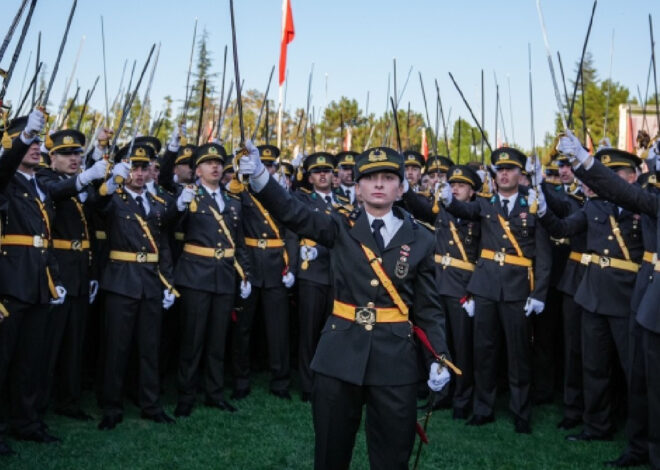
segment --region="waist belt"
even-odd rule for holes
[[[589,254],[572,251],[571,251],[569,255],[569,259],[575,262],[583,264],[588,264],[589,262],[590,261],[583,262],[584,257],[590,257],[590,255]]]
[[[612,268],[619,269],[631,272],[637,272],[639,269],[639,264],[631,261],[608,257],[601,256],[594,254],[584,254],[582,257],[581,263],[587,265],[590,263],[598,265],[603,269],[606,268]]]
[[[60,250],[65,250],[78,251],[87,250],[90,248],[90,244],[89,240],[74,240],[52,239],[53,248]]]
[[[219,259],[226,258],[233,258],[235,250],[231,248],[219,248],[205,247],[186,243],[183,248],[183,251],[187,253],[203,257]]]
[[[443,255],[435,254],[434,257],[435,262],[442,265],[444,270],[447,267],[453,267],[464,270],[470,271],[474,271],[475,267],[473,263],[468,262],[455,258],[448,255]]]
[[[276,239],[263,239],[247,238],[246,236],[245,241],[246,245],[252,247],[257,247],[262,249],[271,248],[283,248],[285,245],[283,240],[275,238]]]
[[[490,250],[482,249],[480,256],[484,259],[491,260],[497,262],[502,266],[506,264],[514,265],[524,267],[532,267],[532,261],[531,259],[519,256],[507,254],[502,252],[497,252]]]
[[[400,310],[396,307],[378,308],[371,302],[364,306],[357,306],[334,300],[333,307],[333,315],[337,316],[364,326],[366,330],[371,330],[374,323],[396,323],[408,321],[408,316],[402,314]]]
[[[0,244],[6,246],[21,246],[39,248],[48,248],[49,244],[49,240],[41,236],[35,235],[34,236],[28,235],[10,235],[5,235],[0,238]]]
[[[105,240],[107,239],[107,235],[105,231],[95,231],[95,238],[98,240]]]
[[[645,251],[643,255],[643,261],[648,263],[657,264],[658,260],[657,255],[657,253],[653,253],[651,252]]]
[[[111,250],[109,254],[109,259],[117,261],[133,262],[140,263],[157,263],[159,259],[158,254],[154,253],[138,252],[137,253]]]

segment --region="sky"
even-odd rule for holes
[[[296,39],[289,46],[286,109],[305,107],[310,68],[314,65],[312,104],[318,112],[329,102],[345,96],[356,99],[364,111],[369,94],[369,112],[381,115],[386,109],[388,74],[392,74],[394,57],[397,62],[397,82],[400,95],[409,69],[414,68],[398,106],[425,113],[418,73],[422,72],[433,126],[435,119],[433,80],[438,78],[445,114],[470,120],[470,115],[447,74],[451,71],[476,113],[480,115],[482,68],[485,76],[485,128],[492,137],[495,126],[495,74],[499,85],[506,131],[510,142],[531,149],[528,58],[528,42],[531,46],[534,99],[535,140],[539,146],[546,132],[554,130],[554,116],[557,108],[536,8],[536,0],[513,0],[496,2],[491,0],[291,0]],[[109,2],[79,0],[50,100],[53,108],[58,108],[81,41],[85,37],[70,93],[75,92],[75,79],[80,83],[82,96],[98,75],[102,76],[91,103],[95,109],[104,110],[103,70],[100,16],[104,16],[109,100],[117,93],[124,60],[136,61],[140,70],[153,43],[161,43],[161,53],[151,93],[155,113],[163,108],[163,97],[169,94],[179,103],[183,101],[194,22],[199,18],[198,33],[206,28],[215,72],[221,77],[224,45],[229,45],[226,88],[233,78],[229,0],[113,0]],[[654,15],[655,35],[660,35],[660,11],[658,0],[599,0],[588,46],[601,79],[608,78],[612,56],[612,78],[636,93],[637,85],[644,91],[650,56],[648,13]],[[265,91],[270,68],[279,62],[282,0],[235,0],[238,53],[244,88]],[[589,0],[541,0],[552,54],[561,53],[567,81],[575,76],[593,2]],[[18,99],[30,52],[33,71],[38,31],[42,32],[41,58],[52,70],[71,5],[70,0],[39,0],[6,99]],[[5,34],[21,0],[1,0],[0,37]],[[21,23],[0,65],[7,68],[20,32]],[[269,98],[277,100],[276,71]]]

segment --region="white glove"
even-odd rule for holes
[[[656,141],[649,147],[647,161],[653,161],[651,160],[655,158],[655,165],[656,171],[659,171],[660,167],[660,162],[659,164],[660,158],[660,139]]]
[[[599,151],[603,149],[610,148],[612,147],[610,140],[608,137],[604,137],[599,143],[598,148],[597,146],[597,151]]]
[[[590,157],[589,153],[583,148],[581,143],[577,137],[568,129],[567,129],[562,137],[560,137],[559,142],[556,148],[560,153],[568,156],[572,161],[576,160],[581,164],[585,164]]]
[[[52,299],[50,300],[50,304],[55,305],[60,305],[64,303],[67,293],[67,291],[63,286],[59,285],[54,287],[58,295],[58,299]]]
[[[461,304],[462,307],[470,318],[473,318],[475,313],[475,303],[473,298],[470,298]]]
[[[408,182],[407,178],[404,178],[403,181],[403,193],[405,193],[409,191],[410,187],[409,180]]]
[[[429,378],[427,384],[432,391],[437,392],[441,390],[449,383],[451,378],[447,368],[442,366],[439,363],[435,362],[430,366]]]
[[[451,187],[447,182],[443,183],[440,189],[440,193],[439,198],[443,205],[448,207],[451,203],[453,199],[453,195]]]
[[[245,280],[241,282],[240,287],[240,297],[243,299],[247,299],[251,293],[251,284],[249,281]]]
[[[526,172],[531,176],[534,175],[539,183],[543,175],[542,166],[539,158],[533,157],[531,156],[526,159],[525,168]]]
[[[300,255],[302,260],[312,261],[316,259],[318,256],[318,251],[316,247],[303,245],[300,250]]]
[[[258,148],[248,139],[245,143],[245,147],[248,151],[248,155],[241,157],[238,172],[243,175],[260,175],[265,168],[260,158]]]
[[[181,134],[185,136],[185,125],[180,125],[182,126],[175,125],[167,145],[168,150],[172,152],[178,152],[180,146],[180,142]],[[179,128],[181,126],[181,133],[180,135]]]
[[[531,298],[533,297],[528,297],[524,307],[525,316],[528,317],[533,313],[539,314],[543,311],[545,306],[544,302]]]
[[[282,172],[276,172],[274,176],[279,185],[286,190],[288,190],[287,176]]]
[[[296,146],[295,150],[294,148],[294,154],[295,152],[296,156],[292,161],[291,163],[294,168],[298,168],[302,163],[303,159],[303,154],[299,152],[299,146]]]
[[[538,191],[538,192],[534,189],[530,189],[528,193],[528,205],[531,206],[534,202],[538,202],[537,210],[537,214],[542,217],[546,214],[547,210],[547,202],[543,191]]]
[[[169,289],[165,289],[163,292],[163,297],[162,304],[163,308],[167,310],[168,309],[173,305],[175,300],[175,296],[173,292],[172,293]]]
[[[194,187],[189,186],[185,186],[182,191],[177,201],[177,209],[182,212],[186,209],[187,205],[194,199],[195,195],[195,191]]]
[[[113,178],[118,176],[124,179],[124,180],[128,178],[130,174],[131,167],[129,163],[124,162],[120,162],[115,164],[113,168],[112,173]]]
[[[91,280],[89,286],[89,304],[93,304],[98,292],[99,284],[97,280]]]
[[[31,144],[35,137],[43,131],[46,123],[46,119],[42,111],[36,108],[29,113],[26,126],[21,134],[21,140],[26,144]]]
[[[78,182],[81,187],[87,186],[89,184],[93,181],[103,179],[105,176],[108,164],[107,160],[101,159],[94,163],[91,167],[87,169],[78,175]]]
[[[290,288],[294,285],[295,281],[295,277],[291,272],[287,272],[282,278],[282,281],[286,288]]]

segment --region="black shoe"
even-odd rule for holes
[[[466,425],[471,426],[479,426],[494,422],[494,415],[490,415],[486,416],[482,415],[473,415],[466,423]]]
[[[467,419],[469,415],[469,411],[467,409],[463,408],[454,408],[452,418],[455,420],[465,420]]]
[[[98,430],[111,430],[115,428],[121,421],[122,423],[123,417],[121,416],[104,416],[98,426]]]
[[[78,408],[79,409],[65,409],[55,410],[55,414],[71,418],[76,420],[83,421],[89,421],[93,420],[92,416],[88,414],[82,410]]]
[[[163,424],[173,424],[176,422],[173,418],[168,415],[163,411],[161,411],[155,414],[150,414],[143,412],[141,414],[141,418],[144,419],[150,420],[156,423]]]
[[[566,436],[566,440],[571,441],[611,441],[613,436],[609,435],[597,435],[591,434],[585,431],[583,431],[578,434],[575,434]]]
[[[292,398],[290,394],[287,390],[271,390],[270,393],[272,395],[285,400],[291,400]]]
[[[249,388],[235,389],[231,395],[231,399],[236,400],[240,400],[246,398],[251,392],[250,388],[248,387]]]
[[[174,416],[177,417],[189,417],[191,414],[193,407],[191,404],[178,403],[174,411]]]
[[[627,467],[633,467],[645,465],[649,463],[649,459],[647,455],[643,456],[639,456],[633,455],[627,452],[625,452],[615,460],[604,462],[605,466],[614,467],[618,467],[622,468]]]
[[[62,440],[50,434],[46,431],[42,429],[39,429],[30,433],[22,435],[16,435],[17,440],[31,441],[41,443],[58,443]]]
[[[302,392],[301,397],[301,401],[304,402],[310,402],[311,400],[311,393],[309,392]]]
[[[237,411],[237,408],[225,400],[221,399],[216,401],[214,400],[208,400],[204,403],[207,407],[211,407],[230,412],[232,413]]]
[[[0,456],[9,456],[16,455],[16,453],[7,443],[0,439]]]
[[[557,428],[561,430],[569,430],[574,428],[581,424],[583,422],[579,419],[565,418],[557,424]]]
[[[514,427],[516,433],[521,434],[531,434],[532,430],[530,425],[528,421],[520,418],[516,418],[515,420]]]

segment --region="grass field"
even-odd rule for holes
[[[240,412],[230,414],[198,405],[190,418],[178,420],[176,425],[160,425],[139,419],[139,410],[127,401],[124,421],[112,432],[101,432],[96,429],[97,422],[81,423],[52,415],[47,417],[51,432],[64,440],[62,444],[48,445],[8,441],[20,455],[0,460],[0,468],[5,470],[22,469],[76,469],[109,468],[152,469],[309,469],[313,467],[313,432],[310,405],[301,402],[295,393],[293,401],[287,402],[269,395],[266,374],[256,375],[252,393],[248,398],[236,403]],[[560,419],[559,405],[547,405],[535,408],[532,422],[533,435],[515,435],[506,406],[506,395],[498,400],[497,422],[479,428],[467,427],[463,421],[452,421],[450,411],[436,411],[431,418],[428,432],[431,443],[422,450],[420,469],[589,469],[603,468],[603,462],[617,457],[626,445],[620,432],[613,443],[572,443],[564,440],[565,432],[558,431],[555,426]],[[356,442],[352,469],[368,468],[364,435],[361,431]],[[171,413],[176,402],[173,384],[168,383],[169,392],[164,399],[166,410]],[[92,395],[85,394],[85,410],[101,417]]]

